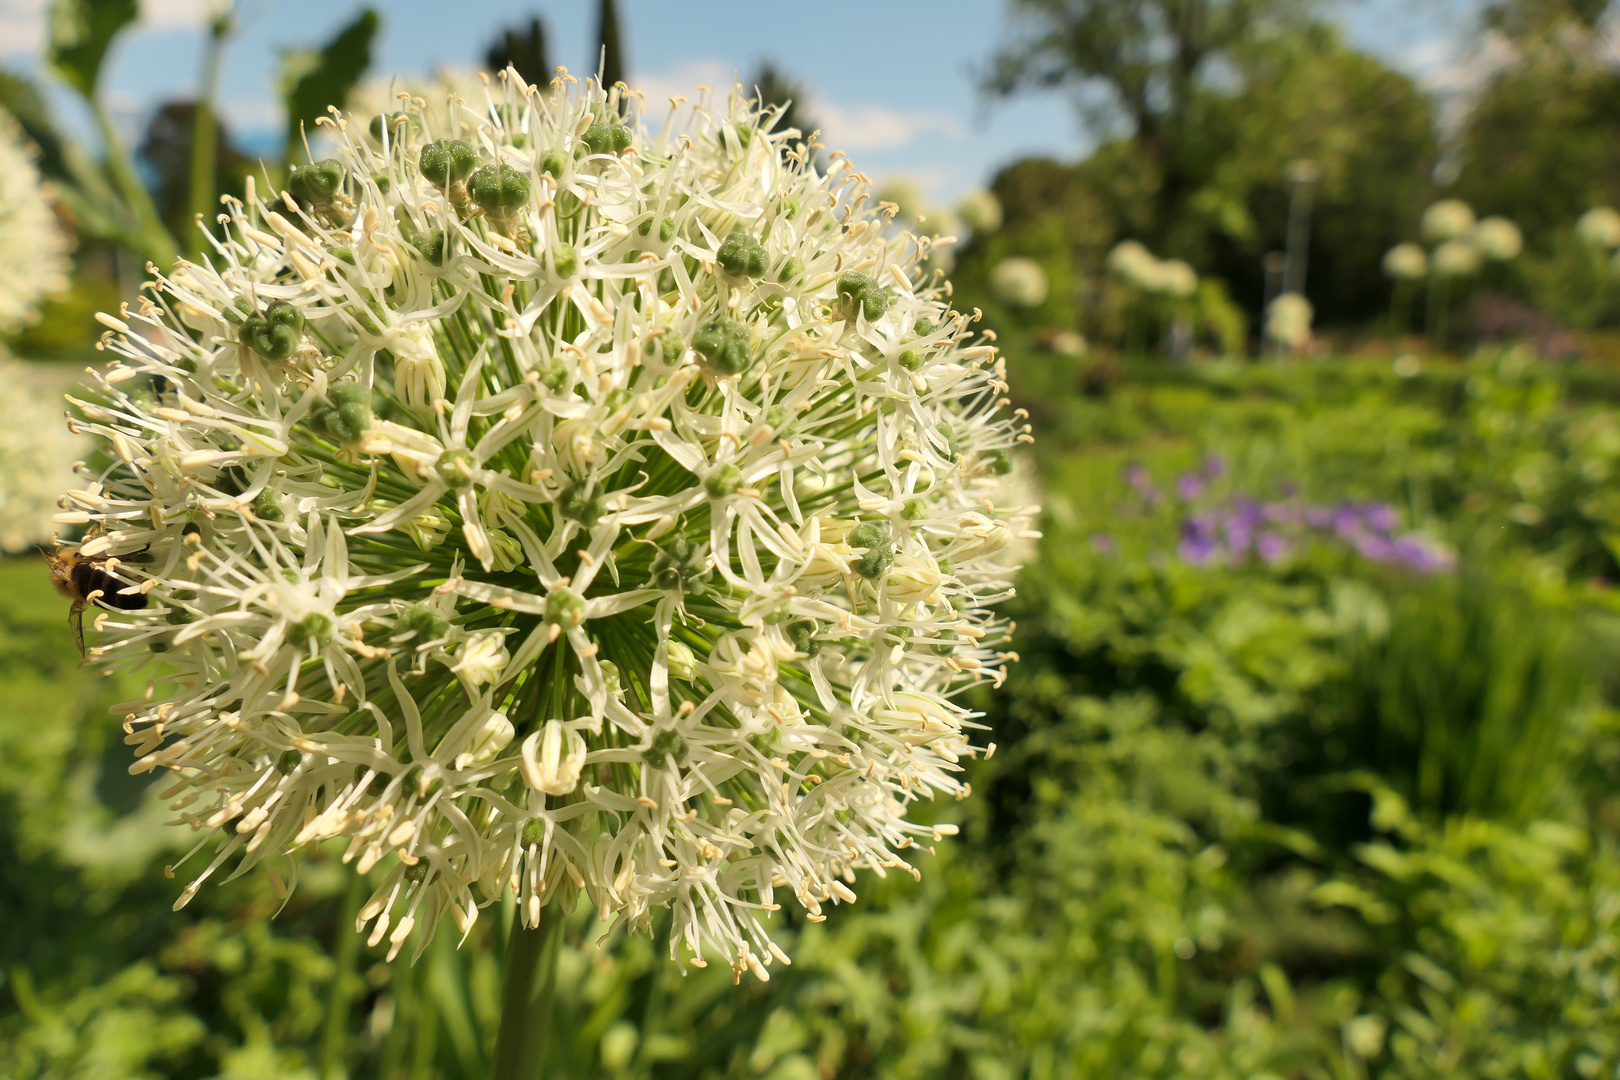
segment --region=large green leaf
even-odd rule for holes
[[[302,135],[329,106],[343,107],[348,96],[370,66],[372,46],[381,21],[374,10],[366,8],[319,50],[298,50],[284,54],[281,82],[287,116],[286,159],[291,164],[302,141]]]
[[[47,57],[49,64],[62,78],[88,97],[95,93],[106,54],[116,36],[139,17],[139,0],[54,0],[50,10],[50,40]]]

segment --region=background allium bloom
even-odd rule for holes
[[[1037,307],[1045,301],[1049,289],[1047,277],[1039,263],[1029,257],[1014,256],[1002,260],[992,269],[989,281],[992,292],[1003,302],[1016,307]]]
[[[985,233],[993,232],[1001,226],[1003,219],[1003,210],[995,195],[985,189],[973,188],[963,194],[956,207],[956,212],[961,221],[976,232]]]
[[[50,540],[59,529],[53,522],[62,489],[72,482],[75,460],[89,455],[91,441],[68,430],[63,421],[62,385],[54,385],[49,369],[41,369],[0,356],[0,384],[5,387],[5,419],[0,425],[0,551],[19,552]]]
[[[1620,213],[1607,206],[1599,206],[1585,212],[1578,220],[1575,227],[1577,236],[1585,243],[1605,249],[1620,247]]]
[[[1428,258],[1423,249],[1415,243],[1405,242],[1393,246],[1385,254],[1382,261],[1382,269],[1387,276],[1399,280],[1414,280],[1423,278],[1428,273]]]
[[[1265,329],[1266,337],[1291,349],[1301,348],[1310,341],[1314,309],[1306,297],[1293,293],[1282,293],[1267,306]]]
[[[1442,242],[1460,238],[1468,234],[1475,226],[1475,213],[1468,204],[1458,199],[1446,199],[1435,203],[1426,208],[1422,216],[1420,226],[1423,239],[1432,242]]]
[[[1000,363],[919,269],[930,243],[892,230],[871,208],[865,180],[839,156],[819,175],[807,150],[734,94],[641,127],[620,124],[617,96],[536,91],[507,73],[479,107],[402,102],[411,122],[353,117],[336,132],[337,156],[292,173],[286,197],[236,205],[213,266],[177,269],[109,345],[122,356],[87,409],[114,460],[61,517],[99,530],[82,553],[141,555],[109,567],[147,595],[144,609],[98,616],[98,658],[135,667],[157,660],[178,690],[130,718],[141,766],[174,771],[170,795],[214,855],[181,902],[215,871],[341,836],[359,870],[392,867],[359,919],[395,947],[448,912],[462,927],[511,888],[531,924],[551,895],[583,888],[599,911],[646,929],[656,906],[673,907],[672,953],[763,975],[774,955],[764,920],[787,901],[819,921],[829,903],[852,901],[857,869],[905,870],[912,841],[952,830],[908,822],[909,805],[939,792],[959,796],[970,715],[949,696],[970,681],[1001,678],[1000,630],[983,609],[1010,594],[1001,554],[1023,526],[1000,492],[1023,427],[1004,414]]]
[[[1451,240],[1439,245],[1434,251],[1431,262],[1433,273],[1441,277],[1461,277],[1470,275],[1478,271],[1480,263],[1480,251],[1471,243],[1465,240]]]
[[[1515,259],[1523,251],[1523,239],[1522,232],[1515,223],[1505,217],[1493,216],[1480,220],[1472,233],[1473,244],[1485,259],[1501,262]]]
[[[41,186],[34,149],[10,114],[0,108],[0,334],[13,331],[36,318],[39,301],[68,288],[69,243]]]

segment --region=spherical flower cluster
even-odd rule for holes
[[[1480,220],[1475,227],[1471,236],[1473,245],[1485,259],[1497,262],[1511,261],[1523,251],[1523,236],[1518,226],[1509,219],[1497,215]]]
[[[1420,226],[1423,238],[1430,242],[1444,242],[1467,236],[1475,226],[1475,214],[1468,204],[1458,199],[1445,199],[1430,205],[1423,213]]]
[[[1031,308],[1040,306],[1047,298],[1049,291],[1048,279],[1040,264],[1031,258],[1020,256],[1013,256],[1001,260],[991,271],[989,282],[991,290],[998,299],[1013,307]]]
[[[985,609],[1010,594],[1003,552],[1026,528],[1002,481],[1028,428],[1006,412],[1000,362],[921,267],[930,241],[895,232],[870,204],[868,182],[838,153],[822,174],[810,148],[739,94],[671,110],[651,128],[621,121],[621,89],[529,88],[510,70],[487,88],[480,107],[401,100],[396,115],[335,121],[336,157],[293,170],[283,194],[231,204],[210,266],[182,265],[114,325],[106,346],[120,355],[83,409],[107,444],[111,465],[69,499],[62,522],[90,527],[79,552],[125,583],[119,610],[96,614],[93,656],[103,663],[153,668],[157,695],[127,719],[138,768],[170,772],[165,795],[213,853],[180,902],[220,869],[274,863],[305,845],[341,838],[357,870],[385,872],[358,916],[374,943],[424,942],[446,913],[464,928],[510,889],[527,924],[583,889],[602,915],[647,930],[656,907],[671,907],[670,952],[700,967],[714,957],[762,978],[780,953],[765,924],[789,900],[815,920],[853,898],[858,869],[909,871],[912,846],[952,830],[908,821],[911,804],[940,792],[961,797],[973,715],[952,697],[963,686],[1003,675],[1002,628]]]
[[[1298,350],[1310,342],[1314,311],[1313,307],[1304,296],[1294,293],[1283,293],[1271,301],[1266,310],[1265,331],[1267,338],[1290,349]]]
[[[1575,227],[1576,234],[1581,241],[1595,247],[1607,250],[1620,247],[1620,213],[1607,206],[1599,206],[1585,212],[1578,220]]]
[[[0,426],[0,551],[16,553],[49,541],[57,530],[53,521],[60,492],[73,481],[75,462],[90,453],[90,441],[69,431],[63,423],[63,402],[60,385],[53,388],[42,370],[7,358],[0,358],[0,383],[6,387],[6,418]]]
[[[960,220],[977,233],[986,233],[993,232],[1000,228],[1003,220],[1003,211],[999,200],[989,191],[976,188],[965,192],[957,203],[956,213]]]
[[[1198,281],[1197,274],[1189,264],[1179,259],[1161,260],[1139,242],[1127,239],[1114,247],[1107,257],[1108,269],[1128,284],[1145,292],[1180,299],[1188,298],[1196,292]]]
[[[1431,265],[1434,274],[1439,277],[1462,277],[1472,275],[1478,271],[1480,264],[1480,250],[1467,240],[1458,239],[1445,241],[1435,249],[1431,258]]]
[[[35,319],[40,301],[68,288],[69,243],[41,186],[33,148],[14,119],[0,109],[0,333],[11,332]]]
[[[1382,261],[1382,267],[1385,275],[1398,281],[1408,281],[1422,279],[1428,273],[1428,258],[1423,249],[1415,243],[1405,242],[1394,245],[1386,252]]]

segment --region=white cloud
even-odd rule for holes
[[[46,39],[46,0],[0,0],[0,44],[0,54],[11,56],[19,54],[36,54],[43,49]]]
[[[634,72],[628,80],[634,88],[645,94],[645,112],[649,126],[657,126],[666,114],[671,96],[685,97],[689,102],[698,95],[697,86],[706,86],[713,90],[723,90],[731,85],[736,73],[732,68],[715,59],[699,59],[685,62],[663,73],[649,74]]]
[[[905,145],[922,135],[931,133],[958,139],[965,133],[962,124],[950,114],[929,110],[898,110],[871,104],[844,106],[817,100],[812,103],[812,113],[823,125],[822,141],[832,148],[849,150],[894,149]]]

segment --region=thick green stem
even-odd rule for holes
[[[365,878],[357,874],[353,878],[336,931],[335,971],[328,1001],[322,1039],[321,1074],[324,1080],[345,1080],[347,1073],[348,1030],[355,979],[354,970],[361,938],[352,925],[369,889]]]
[[[493,1080],[537,1080],[543,1075],[558,960],[567,906],[556,902],[544,909],[539,926],[532,928],[523,927],[521,915],[515,913],[508,944],[500,1026],[494,1055]]]
[[[119,135],[110,115],[99,99],[92,97],[89,101],[103,141],[109,169],[134,222],[136,234],[140,241],[139,253],[167,273],[180,256],[176,245],[163,224],[149,193],[141,182],[132,160]]]

